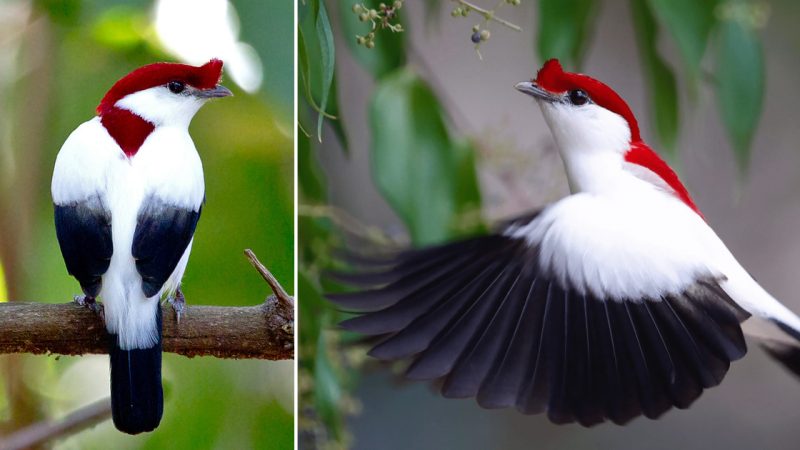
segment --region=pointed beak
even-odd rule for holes
[[[201,90],[197,90],[195,93],[196,96],[200,98],[210,99],[211,98],[219,98],[226,97],[234,95],[229,89],[221,85],[218,85],[213,88]]]
[[[525,82],[516,83],[515,88],[519,91],[540,100],[543,100],[547,102],[552,103],[560,100],[560,97],[552,93],[541,88],[534,82],[527,81]]]

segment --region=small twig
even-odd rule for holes
[[[363,224],[357,219],[342,209],[334,206],[326,205],[306,205],[302,204],[298,206],[298,215],[307,217],[318,218],[326,218],[330,220],[339,228],[353,236],[357,237],[374,244],[385,247],[396,247],[403,244],[398,242],[387,235],[379,228]]]
[[[276,297],[288,307],[293,308],[294,306],[294,302],[291,296],[289,296],[282,286],[266,267],[262,264],[251,249],[245,249],[244,253],[254,267],[261,275],[269,285]]]
[[[107,419],[111,414],[110,398],[106,398],[76,410],[59,420],[38,422],[17,431],[4,438],[0,438],[0,450],[22,450],[48,442],[77,432],[93,426]]]
[[[515,31],[521,32],[522,28],[517,25],[506,20],[495,16],[494,12],[478,6],[469,1],[463,0],[450,0],[456,2],[465,7],[473,10],[484,16],[487,21],[494,21]]]

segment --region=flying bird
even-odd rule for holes
[[[414,380],[436,380],[444,397],[473,398],[484,408],[514,407],[525,414],[545,413],[553,423],[577,422],[587,427],[607,421],[622,425],[640,415],[655,419],[673,407],[688,408],[706,389],[721,383],[732,361],[742,358],[747,350],[741,324],[750,317],[775,326],[785,343],[800,340],[800,319],[759,285],[737,261],[706,221],[674,171],[642,139],[636,118],[624,100],[608,86],[588,76],[564,71],[557,60],[548,60],[533,80],[517,83],[516,90],[535,98],[553,135],[568,178],[571,195],[530,214],[506,222],[493,233],[428,248],[402,251],[385,258],[359,259],[363,272],[332,274],[341,281],[361,287],[361,291],[328,295],[333,303],[358,315],[341,323],[343,328],[381,339],[368,353],[382,360],[410,360],[405,376]],[[798,368],[797,352],[787,351],[785,357]]]
[[[173,63],[155,63],[135,70],[114,84],[99,104],[96,117],[82,124],[69,135],[56,159],[51,189],[54,206],[57,237],[68,272],[79,281],[83,294],[76,300],[96,307],[95,299],[102,299],[105,325],[110,337],[111,396],[113,422],[120,431],[133,434],[154,430],[160,422],[163,410],[161,375],[162,336],[160,298],[169,298],[180,318],[184,298],[179,286],[188,261],[195,230],[205,198],[202,163],[188,131],[191,118],[209,99],[230,96],[232,92],[219,84],[223,62],[215,59],[199,67]]]

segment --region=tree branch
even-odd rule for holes
[[[209,355],[224,358],[251,358],[276,360],[293,358],[294,349],[293,338],[293,310],[271,295],[263,305],[244,307],[186,306],[178,324],[170,306],[162,306],[163,322],[163,348],[165,352],[177,353],[188,357]],[[101,318],[87,308],[74,303],[64,304],[51,304],[10,302],[0,304],[0,353],[22,353],[76,355],[95,353],[108,353],[108,336]]]
[[[294,359],[294,301],[249,248],[245,254],[274,292],[263,304],[249,307],[185,306],[178,322],[171,306],[162,306],[163,328],[163,351],[189,356],[215,356],[221,358],[242,358],[280,360]],[[55,304],[9,302],[0,304],[0,354],[15,353],[77,355],[108,352],[108,335],[102,320],[94,311],[75,303]]]
[[[287,307],[293,310],[294,308],[294,303],[292,299],[277,280],[271,273],[259,260],[251,249],[245,249],[244,253],[253,266],[269,285],[277,299]]]
[[[4,438],[0,438],[0,449],[7,450],[15,450],[28,449],[34,446],[40,445],[55,439],[69,435],[95,425],[107,419],[111,414],[110,398],[105,398],[70,413],[62,419],[55,421],[47,421],[36,423],[20,430]]]
[[[170,306],[162,306],[163,350],[187,356],[215,356],[221,358],[242,358],[280,360],[294,359],[294,301],[249,248],[244,253],[274,292],[261,305],[245,307],[185,306],[179,323]],[[97,313],[76,303],[56,304],[10,302],[0,304],[0,354],[15,353],[77,355],[107,352],[109,342],[103,321]],[[110,414],[110,399],[104,399],[75,411],[58,421],[46,421],[27,426],[0,440],[0,450],[31,448],[57,438],[73,434],[107,419]]]

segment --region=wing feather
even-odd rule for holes
[[[369,353],[383,360],[412,359],[405,376],[412,379],[440,381],[440,392],[446,397],[475,397],[483,408],[515,407],[526,415],[545,412],[554,423],[577,422],[587,427],[607,420],[623,425],[639,415],[656,419],[671,407],[686,408],[707,388],[720,383],[732,361],[742,357],[746,351],[739,323],[747,317],[718,286],[718,279],[702,275],[686,286],[665,295],[655,292],[651,296],[617,298],[602,295],[605,289],[569,284],[577,278],[560,276],[552,270],[553,261],[581,253],[572,249],[570,254],[543,253],[540,246],[550,241],[530,238],[535,229],[547,234],[549,227],[512,220],[508,226],[513,230],[421,250],[410,250],[399,253],[394,262],[382,258],[380,266],[365,276],[346,276],[361,286],[375,285],[366,291],[330,296],[337,305],[362,311],[342,325],[347,329],[384,338]],[[598,267],[591,277],[619,281],[620,271]],[[568,267],[582,267],[578,262],[560,261]],[[631,292],[647,291],[641,287]]]
[[[149,196],[142,204],[137,216],[137,224],[134,234],[131,252],[136,262],[136,268],[142,278],[142,288],[146,297],[151,297],[157,294],[174,271],[192,239],[203,207],[194,210],[168,204],[154,196]]]

